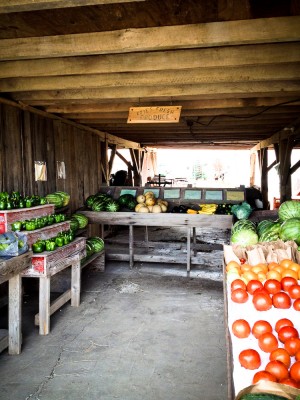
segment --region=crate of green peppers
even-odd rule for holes
[[[39,229],[58,223],[66,221],[67,218],[65,214],[50,214],[50,215],[33,218],[29,219],[16,221],[11,224],[11,230],[14,231],[32,231],[38,229]]]
[[[33,243],[31,247],[32,247],[33,254],[34,253],[42,253],[45,251],[53,251],[60,247],[64,246],[70,243],[75,239],[75,235],[73,231],[71,230],[66,230],[68,231],[63,231],[59,233],[55,236],[47,239],[40,239]]]
[[[12,224],[16,222],[29,220],[48,216],[54,214],[55,208],[53,204],[44,204],[46,205],[41,205],[29,208],[23,208],[8,210],[0,210],[0,234],[12,231]],[[20,229],[16,229],[17,232]]]

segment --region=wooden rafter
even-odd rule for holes
[[[71,56],[136,52],[193,48],[206,48],[211,47],[265,43],[299,41],[300,31],[300,15],[291,17],[282,17],[207,23],[203,24],[169,26],[149,28],[129,29],[114,31],[87,33],[68,35],[51,36],[16,39],[4,39],[0,41],[0,60],[10,60],[42,58],[50,58],[60,56]]]

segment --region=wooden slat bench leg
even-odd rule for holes
[[[187,230],[187,272],[191,271],[190,270],[191,264],[191,229],[188,225]]]
[[[78,307],[79,307],[80,303],[80,299],[81,281],[81,270],[80,261],[78,257],[78,260],[72,264],[71,271],[71,306]]]
[[[9,354],[15,355],[20,354],[21,350],[21,330],[22,326],[21,315],[22,290],[21,279],[22,279],[20,274],[17,274],[9,280],[9,327],[8,350]]]
[[[69,289],[58,297],[56,300],[51,303],[50,308],[50,316],[53,314],[61,307],[67,302],[71,299],[71,290]],[[35,325],[39,325],[40,323],[40,318],[39,313],[35,315]]]
[[[40,321],[39,327],[39,331],[40,335],[47,335],[50,331],[50,277],[40,277],[39,280],[39,323]]]

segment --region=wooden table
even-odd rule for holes
[[[23,271],[22,276],[39,278],[39,312],[35,317],[35,324],[39,326],[39,331],[40,335],[47,335],[50,331],[50,316],[59,309],[62,305],[71,299],[71,306],[79,307],[80,303],[81,271],[80,261],[85,255],[85,247],[86,239],[79,237],[67,245],[58,248],[54,251],[34,254],[29,267]],[[51,277],[70,266],[71,268],[71,288],[65,292],[50,304],[50,287]]]
[[[187,245],[187,255],[186,259],[187,271],[190,271],[191,265],[191,229],[193,232],[193,244],[196,245],[196,228],[199,227],[203,228],[230,229],[232,225],[232,216],[228,215],[179,214],[173,213],[148,213],[124,212],[105,212],[81,211],[81,213],[87,216],[90,223],[98,224],[117,225],[122,225],[129,226],[129,263],[132,268],[134,264],[134,253],[133,230],[133,226],[145,226],[186,227]]]
[[[9,316],[8,336],[3,330],[0,340],[0,353],[4,348],[8,347],[8,352],[13,355],[20,354],[21,350],[22,335],[21,331],[22,327],[22,315],[21,311],[22,307],[22,295],[21,272],[31,265],[31,260],[32,252],[30,251],[19,256],[8,258],[4,257],[0,257],[0,285],[8,280],[9,290],[8,298]]]

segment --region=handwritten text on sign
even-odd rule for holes
[[[178,123],[179,121],[182,106],[158,106],[156,107],[131,107],[129,110],[129,114],[128,118],[127,123]]]

